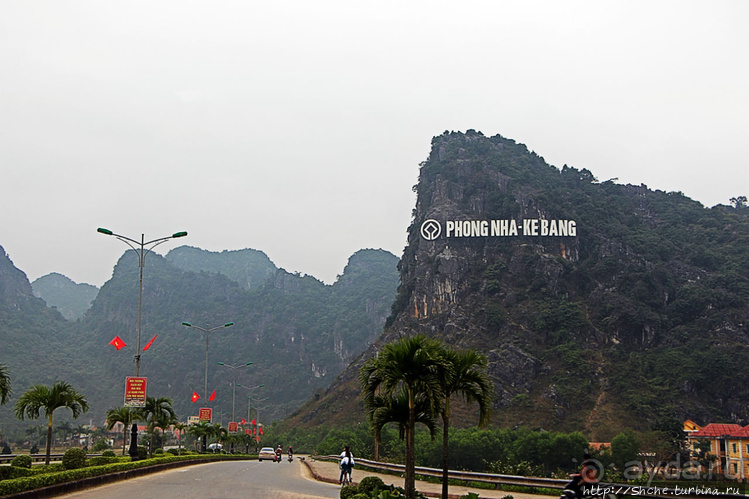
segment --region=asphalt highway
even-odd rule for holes
[[[284,461],[280,463],[251,461],[226,461],[190,466],[144,476],[57,497],[81,499],[105,498],[110,499],[157,499],[221,499],[244,498],[271,499],[314,498],[339,498],[340,486],[313,480],[306,468],[296,459],[291,463]]]

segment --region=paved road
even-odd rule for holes
[[[228,461],[189,466],[145,476],[58,497],[81,499],[105,498],[110,499],[156,498],[161,499],[210,499],[251,498],[266,499],[319,498],[339,498],[340,486],[316,481],[309,477],[306,469],[297,459],[293,463],[283,462],[279,463],[251,461]]]

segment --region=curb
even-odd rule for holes
[[[35,498],[52,497],[63,494],[87,489],[153,473],[175,468],[204,463],[217,461],[220,459],[213,459],[208,458],[198,461],[181,461],[170,463],[159,464],[151,466],[91,477],[79,480],[56,484],[45,487],[3,496],[2,499],[11,498],[15,499],[28,498]]]

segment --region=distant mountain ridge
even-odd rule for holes
[[[260,271],[242,265],[241,258],[253,259],[264,254],[251,250],[216,253],[191,248],[184,251],[190,255],[187,271],[155,253],[149,254],[144,276],[141,347],[155,337],[151,348],[142,354],[140,375],[149,377],[149,394],[171,397],[182,420],[206,404],[215,408],[215,421],[226,424],[233,410],[240,417],[259,410],[263,423],[285,416],[328,384],[348,363],[380,334],[394,297],[398,282],[397,257],[383,250],[361,250],[352,255],[338,281],[330,286],[310,276],[302,276],[277,269],[264,281],[247,289],[248,276],[267,275],[267,258],[260,258]],[[85,417],[100,424],[105,411],[122,403],[125,376],[133,376],[133,356],[135,352],[138,285],[138,262],[132,251],[126,251],[116,264],[112,278],[103,285],[89,310],[75,323],[67,321],[54,309],[47,308],[42,300],[34,296],[25,275],[6,258],[0,258],[0,362],[9,367],[15,397],[32,384],[63,378],[88,396],[91,410]],[[208,403],[204,387],[206,337],[199,330],[182,326],[185,321],[206,329],[232,321],[234,325],[209,334],[209,391],[217,390],[216,401]],[[237,382],[246,387],[265,384],[247,399],[248,392],[237,387],[234,408],[232,404],[232,372],[219,364],[237,365],[252,361],[252,366],[238,372]],[[0,426],[5,434],[24,425],[12,416],[12,402],[0,408]],[[109,342],[117,335],[128,345],[118,352]],[[194,390],[202,397],[196,405],[189,400]],[[230,258],[230,266],[216,260]]]
[[[405,252],[399,265],[401,284],[383,335],[332,383],[324,395],[304,405],[287,424],[298,425],[337,421],[340,414],[363,418],[357,378],[357,369],[385,343],[403,335],[421,333],[486,353],[495,387],[495,424],[585,431],[588,438],[606,441],[624,428],[650,429],[670,420],[749,421],[749,281],[749,209],[720,205],[709,209],[677,192],[650,191],[647,187],[598,182],[590,171],[565,165],[561,170],[546,164],[542,157],[510,139],[469,131],[465,133],[448,132],[433,139],[430,155],[421,166],[414,215]],[[548,232],[552,221],[573,221],[575,230],[563,235]],[[457,416],[465,425],[476,421],[470,409]],[[517,230],[502,230],[502,223]]]
[[[224,275],[237,282],[245,289],[251,289],[259,287],[272,278],[278,269],[264,252],[252,249],[234,250],[225,250],[221,252],[213,252],[189,246],[180,246],[167,252],[166,259],[181,269],[196,272],[205,271]]]
[[[80,318],[89,309],[99,290],[96,286],[84,283],[76,283],[64,275],[57,273],[51,273],[37,279],[31,284],[34,295],[44,300],[48,306],[57,308],[66,320],[74,320]]]

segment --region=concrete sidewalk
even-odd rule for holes
[[[507,496],[511,496],[515,499],[558,499],[558,496],[548,496],[498,490],[472,488],[450,484],[449,491],[449,499],[457,499],[471,492],[478,494],[480,498],[493,498],[500,499]],[[321,481],[338,484],[340,473],[338,464],[334,462],[314,460],[310,457],[305,457],[304,463],[314,479]],[[366,476],[379,476],[386,485],[404,486],[404,480],[403,476],[364,471],[355,468],[352,474],[353,482],[357,483]],[[431,497],[440,497],[442,484],[416,480],[416,489],[426,496]]]

